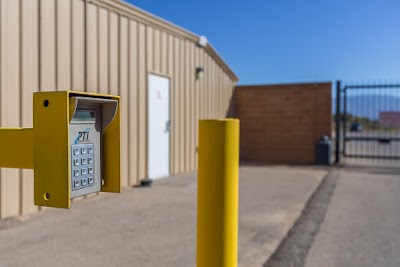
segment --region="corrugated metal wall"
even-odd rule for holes
[[[32,127],[32,93],[36,91],[71,90],[107,93],[120,95],[123,121],[122,126],[122,184],[126,186],[136,184],[147,175],[147,79],[149,72],[166,76],[171,79],[171,174],[196,170],[197,120],[201,118],[216,118],[225,117],[229,104],[236,77],[211,47],[201,48],[196,45],[197,36],[121,2],[110,0],[0,0],[0,123],[2,127]],[[33,205],[33,170],[1,169],[0,178],[0,218],[10,217],[33,212],[39,209]],[[195,67],[203,67],[205,71],[204,79],[195,80]]]

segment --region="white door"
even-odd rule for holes
[[[148,82],[148,178],[153,179],[164,177],[169,175],[170,126],[170,121],[169,98],[170,94],[169,89],[169,79],[161,76],[150,74]]]

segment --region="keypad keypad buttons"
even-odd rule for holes
[[[73,144],[71,147],[71,161],[72,159],[71,168],[71,173],[72,190],[80,190],[85,188],[90,187],[95,185],[95,178],[94,153],[95,153],[94,149],[94,145],[91,143],[85,143],[81,144]]]

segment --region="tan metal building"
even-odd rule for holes
[[[171,174],[196,170],[197,120],[203,118],[218,118],[225,117],[229,108],[232,91],[238,78],[209,44],[204,47],[198,46],[199,36],[194,34],[119,0],[0,0],[0,119],[1,127],[32,127],[32,92],[39,91],[72,90],[115,94],[121,96],[122,119],[122,186],[135,185],[148,176],[148,79],[150,74],[168,78],[170,91],[170,119],[171,120],[169,170]],[[3,169],[0,173],[0,218],[4,218],[34,212],[39,209],[33,205],[33,170]],[[196,71],[199,67],[204,70],[204,77],[196,80]]]

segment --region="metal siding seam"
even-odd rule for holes
[[[184,127],[185,125],[184,135],[185,145],[184,143],[185,153],[185,167],[184,171],[186,172],[189,170],[190,154],[189,146],[190,138],[189,140],[190,135],[189,120],[189,111],[190,107],[188,107],[189,101],[189,88],[190,86],[188,76],[189,58],[189,54],[188,43],[185,39],[184,44],[185,49],[184,56],[184,76],[185,80],[184,95],[184,104],[183,102],[184,108]]]
[[[217,101],[217,77],[216,73],[217,71],[215,65],[213,61],[211,61],[213,72],[213,84],[212,88],[213,96],[213,118],[218,118]]]
[[[135,132],[136,130],[135,143],[136,144],[135,151],[136,160],[135,171],[136,175],[135,179],[135,183],[139,184],[138,168],[139,170],[139,159],[138,161],[139,156],[138,152],[139,136],[139,114],[138,110],[139,106],[138,104],[139,98],[139,89],[140,91],[139,84],[139,33],[139,23],[135,22],[136,24],[136,34],[135,38],[136,42],[136,84],[135,92],[136,96],[136,104],[135,113],[136,119]]]
[[[192,57],[191,54],[191,47],[189,42],[186,42],[186,50],[187,48],[186,55],[187,59],[186,60],[186,83],[187,85],[185,89],[186,95],[186,115],[187,113],[186,122],[186,130],[187,140],[186,144],[187,158],[188,160],[186,166],[186,171],[191,171],[192,155],[191,151],[192,141],[191,125],[192,115],[192,108],[191,104],[192,92],[191,77],[190,73]]]
[[[188,146],[187,148],[189,156],[188,167],[188,171],[192,171],[193,155],[192,151],[193,141],[192,127],[193,113],[193,108],[192,101],[193,97],[192,70],[193,59],[192,48],[192,43],[188,41],[187,45],[188,49],[187,54],[188,52],[188,60],[187,73],[188,85],[187,90],[188,94],[187,99],[187,104],[188,118],[187,122],[188,132]]]
[[[205,83],[206,91],[205,89],[206,95],[206,117],[205,115],[206,119],[212,118],[211,117],[211,106],[210,95],[211,79],[212,71],[210,67],[209,60],[209,55],[206,54],[205,57],[205,63],[207,71],[206,80],[206,85]]]
[[[121,112],[122,118],[121,122],[122,140],[122,158],[121,162],[122,170],[122,181],[124,186],[128,186],[129,182],[128,183],[129,150],[129,122],[128,101],[129,97],[128,92],[128,68],[127,53],[128,47],[127,45],[128,25],[129,27],[127,18],[120,16],[119,45],[119,58],[120,72],[119,86],[121,98]]]
[[[22,24],[23,20],[22,13],[22,0],[20,0],[19,3],[19,39],[18,43],[19,47],[19,97],[19,120],[18,124],[21,128],[23,119],[22,108],[23,85],[22,82],[22,44],[23,40],[22,35],[23,35],[22,30]],[[19,177],[19,215],[22,215],[23,211],[23,174],[21,168],[18,175]]]
[[[74,13],[73,4],[73,0],[71,0],[70,3],[70,27],[70,49],[70,87],[72,87],[68,90],[75,90],[75,88],[73,88],[73,68],[74,64],[73,51],[73,29],[73,11]]]
[[[195,56],[195,51],[194,46],[191,42],[190,45],[190,56],[191,62],[189,71],[190,85],[190,141],[191,139],[190,146],[190,152],[191,156],[190,169],[192,172],[194,169],[195,163],[195,135],[194,131],[195,113],[195,85],[194,76]]]
[[[127,186],[132,185],[132,178],[130,174],[131,172],[131,141],[132,143],[131,136],[131,107],[130,103],[131,105],[130,97],[131,99],[130,81],[131,83],[130,74],[131,68],[130,64],[131,56],[131,47],[130,49],[131,43],[131,23],[130,19],[128,19],[127,24],[127,108],[126,106],[128,117],[124,119],[128,120],[127,121],[127,137],[128,135],[127,142],[127,150],[128,148],[127,155],[128,159],[127,160]]]
[[[101,8],[97,7],[96,11],[96,24],[97,22],[96,33],[97,51],[96,55],[97,59],[97,66],[96,70],[97,76],[97,85],[96,92],[100,92],[100,62],[99,64],[100,58],[100,9]]]
[[[170,123],[171,127],[170,136],[170,147],[169,151],[170,155],[170,160],[169,167],[171,176],[175,171],[174,164],[174,147],[175,143],[174,138],[174,134],[173,136],[174,130],[173,126],[174,120],[174,115],[175,111],[173,105],[173,101],[174,93],[173,89],[174,85],[174,78],[171,72],[170,67],[171,69],[170,60],[169,62],[171,56],[170,51],[171,47],[170,46],[170,37],[167,33],[165,36],[166,40],[166,49],[165,60],[166,58],[165,67],[165,71],[170,78],[169,86],[170,88],[170,97],[169,101],[170,109]]]
[[[23,2],[24,1],[20,0],[19,11],[19,56],[20,54],[19,61],[19,116],[19,126],[21,127],[23,123],[23,82],[22,84],[23,76],[23,52],[22,54],[23,49],[22,45],[24,40],[23,35]],[[19,214],[21,215],[23,214],[24,198],[24,189],[23,191],[24,185],[24,174],[22,170],[20,170],[19,173],[19,177],[20,182],[19,187]]]
[[[88,3],[86,15],[87,16],[86,20],[87,22],[86,29],[86,58],[87,64],[86,62],[87,73],[86,71],[87,77],[87,85],[86,92],[96,92],[98,86],[97,81],[97,77],[93,77],[97,75],[98,62],[97,53],[98,47],[97,36],[96,36],[98,25],[95,23],[93,23],[94,20],[97,21],[97,17],[93,19],[93,16],[97,15],[97,6],[89,4]]]
[[[183,40],[179,39],[178,41],[179,45],[179,66],[179,96],[177,105],[179,106],[179,138],[178,136],[179,144],[179,163],[180,161],[179,168],[179,172],[183,172],[184,170],[185,162],[184,157],[185,159],[184,148],[184,96],[184,92],[183,94],[184,88],[184,49]]]
[[[55,88],[56,91],[59,90],[58,77],[58,36],[58,12],[57,14],[58,8],[58,0],[55,0],[54,3],[54,35],[55,53],[55,59],[54,57],[55,65]]]
[[[145,26],[145,30],[144,35],[145,33],[144,46],[144,55],[147,55],[144,59],[143,85],[144,85],[142,89],[143,90],[142,95],[143,99],[142,106],[142,111],[143,113],[140,112],[142,115],[143,126],[142,131],[142,137],[143,139],[141,143],[143,144],[143,160],[144,158],[143,166],[141,166],[143,174],[142,179],[146,178],[148,172],[146,167],[147,159],[146,151],[148,147],[147,140],[147,134],[148,136],[147,127],[148,109],[147,104],[147,100],[148,80],[147,73],[150,68],[148,62],[149,45],[148,42],[148,32],[149,26]]]
[[[42,0],[38,0],[38,67],[38,72],[39,78],[38,76],[39,82],[39,86],[38,91],[41,91],[42,85],[42,72],[41,68],[42,62],[41,55],[42,51],[41,46],[42,34],[41,25],[41,21],[42,11],[41,13]]]
[[[0,7],[1,31],[1,40],[4,40],[1,47],[1,60],[2,62],[1,71],[7,74],[2,73],[1,88],[3,91],[1,95],[1,115],[2,119],[1,122],[3,126],[8,126],[9,123],[14,125],[18,122],[20,114],[13,117],[12,114],[18,113],[18,108],[19,98],[18,93],[20,89],[19,78],[20,72],[19,59],[20,46],[19,33],[20,24],[19,17],[19,2],[15,1],[3,1],[0,2],[1,8]],[[20,211],[19,195],[18,195],[20,188],[20,174],[19,170],[7,169],[1,169],[1,184],[0,203],[2,207],[0,217],[8,217],[18,215]],[[17,32],[11,30],[10,24],[14,26],[13,22],[17,22]],[[7,99],[4,98],[4,90],[7,90]],[[15,107],[17,112],[9,112],[13,110]],[[12,19],[16,19],[16,21],[8,21]],[[16,44],[12,43],[16,40]],[[16,205],[14,201],[18,203]],[[6,64],[7,68],[4,67]]]
[[[186,49],[186,40],[183,40],[182,43],[182,73],[181,71],[182,77],[182,86],[181,90],[182,96],[182,101],[178,104],[181,105],[183,110],[182,111],[183,114],[182,119],[182,133],[181,140],[183,140],[182,144],[182,148],[183,154],[182,152],[183,160],[183,167],[182,171],[186,173],[187,167],[187,157],[188,157],[186,149],[187,145],[187,125],[186,121],[187,113],[186,103],[187,103],[186,99],[187,89],[187,78],[186,71],[187,65],[186,60],[187,62]]]
[[[117,55],[118,63],[117,61],[118,68],[117,77],[118,91],[118,95],[121,95],[121,57],[121,16],[118,14],[117,13],[118,19],[118,28],[117,45],[118,51]]]
[[[204,98],[204,81],[206,74],[207,76],[206,71],[204,67],[204,61],[203,50],[199,50],[199,67],[202,67],[204,71],[204,73],[203,78],[199,80],[199,102],[200,108],[199,115],[199,119],[203,119],[204,117],[204,107],[205,103]]]
[[[204,67],[206,72],[205,75],[204,88],[205,96],[204,94],[205,106],[205,110],[204,119],[206,119],[210,118],[210,107],[209,94],[210,80],[211,70],[209,67],[208,56],[206,53],[204,56]]]
[[[158,72],[158,67],[157,62],[158,50],[157,48],[158,44],[157,35],[158,30],[157,29],[153,29],[152,34],[153,38],[152,36],[153,43],[152,48],[152,68],[147,71],[153,71]]]
[[[196,113],[194,125],[195,129],[194,131],[195,135],[195,169],[197,169],[198,163],[198,123],[200,115],[200,91],[199,93],[200,87],[200,78],[198,81],[195,76],[195,92],[196,100],[195,98],[196,104]],[[200,67],[200,52],[199,47],[195,47],[196,55],[195,69],[192,71],[196,71],[196,68]]]
[[[119,94],[119,79],[118,75],[119,71],[119,18],[118,14],[110,13],[110,29],[109,38],[110,42],[109,51],[110,55],[109,59],[110,83],[110,94]]]
[[[38,67],[38,85],[39,85],[38,89],[39,93],[42,89],[42,72],[41,68],[42,64],[42,34],[41,25],[42,9],[41,11],[42,4],[42,0],[38,0]],[[39,207],[39,211],[42,210],[42,207]]]
[[[218,97],[219,103],[218,102],[219,108],[218,106],[219,113],[219,117],[222,118],[223,118],[223,97],[222,92],[223,94],[222,76],[222,71],[220,67],[218,65],[218,91],[219,99]]]
[[[167,46],[166,67],[166,71],[170,78],[170,118],[171,124],[170,141],[170,171],[172,175],[176,173],[175,164],[175,148],[176,144],[175,139],[175,114],[176,114],[174,105],[175,103],[175,79],[173,71],[173,63],[172,65],[174,55],[173,54],[173,40],[171,35],[166,35],[167,42]]]
[[[108,60],[107,58],[108,64],[107,72],[108,78],[108,87],[107,91],[108,95],[110,93],[111,81],[111,80],[110,62],[111,52],[110,53],[111,46],[111,37],[110,39],[111,33],[111,12],[109,12],[107,13],[108,17],[107,21],[108,27],[108,32],[107,36],[108,40],[107,39],[108,45],[107,50],[107,54]]]
[[[213,113],[213,118],[218,118],[217,101],[217,72],[216,67],[213,61],[210,63],[212,64],[213,72],[213,85],[212,89],[213,95],[213,106],[214,104]]]
[[[21,21],[21,28],[20,43],[21,49],[20,56],[20,78],[21,88],[20,99],[21,125],[25,127],[27,126],[32,127],[32,105],[33,101],[32,96],[33,91],[38,90],[38,68],[34,67],[34,63],[38,61],[38,55],[35,51],[38,47],[38,42],[33,42],[38,40],[38,1],[25,0],[21,2],[21,11],[20,15]],[[21,184],[20,191],[21,197],[20,214],[30,213],[39,209],[35,206],[32,201],[33,195],[33,170],[21,170]]]
[[[179,162],[178,151],[179,153],[178,145],[178,141],[177,143],[178,137],[178,112],[177,100],[178,94],[178,84],[179,78],[178,80],[177,61],[178,63],[177,55],[178,57],[177,48],[177,42],[178,42],[176,38],[171,36],[172,42],[172,60],[173,58],[171,65],[172,67],[171,74],[173,78],[173,85],[172,89],[174,92],[173,101],[174,101],[172,106],[174,110],[173,119],[174,120],[172,125],[173,127],[174,144],[173,148],[174,154],[174,174],[178,173],[179,167]]]
[[[85,75],[84,76],[84,91],[87,92],[88,85],[88,81],[87,76],[88,76],[87,63],[87,33],[88,29],[87,16],[87,7],[88,3],[87,0],[83,0],[84,2],[84,12],[83,10],[84,16],[84,49],[84,71]]]
[[[179,39],[174,37],[174,75],[176,80],[175,83],[176,84],[175,89],[176,93],[175,100],[175,108],[176,112],[175,121],[175,130],[176,136],[175,134],[176,146],[176,156],[175,160],[176,172],[179,173],[180,171],[180,144],[179,140],[180,128],[180,108],[179,104],[180,90],[180,78],[179,71],[180,73],[179,64],[180,60],[179,57],[180,53],[179,48]]]
[[[209,58],[210,78],[210,86],[209,91],[210,89],[210,96],[209,94],[210,99],[211,109],[210,117],[211,119],[215,119],[215,106],[214,85],[214,68],[213,63],[211,59],[212,58]]]
[[[143,136],[144,150],[143,152],[144,156],[144,167],[143,178],[147,178],[148,176],[148,92],[147,94],[148,86],[148,73],[150,69],[148,65],[149,61],[150,60],[146,59],[144,61],[145,67],[144,76],[144,93],[143,91],[144,101],[143,100],[144,108],[143,106],[144,115],[143,113],[144,119],[143,118],[144,123],[143,132],[144,132]],[[149,26],[146,26],[145,36],[146,34],[144,49],[145,47],[145,55],[149,55],[149,44],[147,43],[148,39],[147,37],[148,32]]]
[[[179,105],[181,96],[181,78],[182,76],[180,72],[181,72],[181,61],[180,40],[177,38],[175,38],[176,45],[175,50],[176,48],[176,64],[175,62],[176,77],[177,81],[176,82],[177,86],[176,91],[177,92],[176,99],[176,104],[177,110],[176,108],[177,113],[176,120],[177,120],[176,125],[177,125],[176,129],[177,151],[177,172],[181,172],[181,162],[183,157],[181,153],[181,146],[182,142],[180,137],[181,125],[182,121],[181,120],[182,113],[181,111],[182,107],[183,106]]]
[[[136,25],[136,34],[135,38],[136,44],[136,74],[136,89],[135,87],[136,100],[135,113],[136,119],[135,132],[136,130],[135,142],[136,146],[135,149],[136,163],[135,167],[136,167],[135,171],[136,175],[135,179],[135,183],[139,184],[139,172],[138,174],[139,166],[139,155],[138,151],[139,143],[139,111],[139,103],[138,105],[139,99],[139,92],[140,88],[139,83],[139,67],[140,69],[139,62],[139,25],[140,24],[135,21]]]
[[[99,71],[98,75],[99,81],[98,86],[99,92],[105,93],[109,92],[109,34],[109,11],[103,9],[99,9],[99,25],[98,30],[99,34],[98,36],[99,40],[98,44],[100,45],[98,50],[99,54]],[[103,29],[102,31],[99,29]]]
[[[160,48],[161,46],[160,53],[161,57],[160,58],[160,72],[164,74],[168,75],[167,70],[167,64],[168,50],[168,46],[167,37],[165,33],[166,32],[161,31],[160,34]],[[171,88],[171,83],[170,86]]]
[[[2,80],[3,76],[2,74],[3,70],[3,56],[2,58],[3,43],[0,41],[0,104],[4,95],[3,92]],[[3,174],[1,170],[0,171],[0,220],[1,218],[2,220],[4,211],[3,207],[2,198],[3,200],[3,195],[1,190],[3,181]],[[2,19],[3,9],[2,3],[0,1],[0,40],[4,40],[3,39],[2,37],[3,33],[3,23]],[[0,106],[0,124],[2,127],[3,123],[2,115],[3,111],[2,108]]]
[[[139,132],[138,139],[138,144],[139,152],[138,157],[139,161],[138,168],[138,179],[141,180],[145,178],[146,174],[145,166],[146,156],[144,151],[146,148],[145,140],[146,131],[145,127],[146,127],[145,121],[146,115],[146,107],[144,102],[146,101],[145,92],[146,94],[146,89],[147,57],[146,59],[147,51],[147,30],[145,24],[139,24],[139,36],[138,40],[139,44],[139,52],[138,54],[140,63],[138,67],[138,79],[139,83],[138,96],[138,125],[139,123],[138,132]]]

